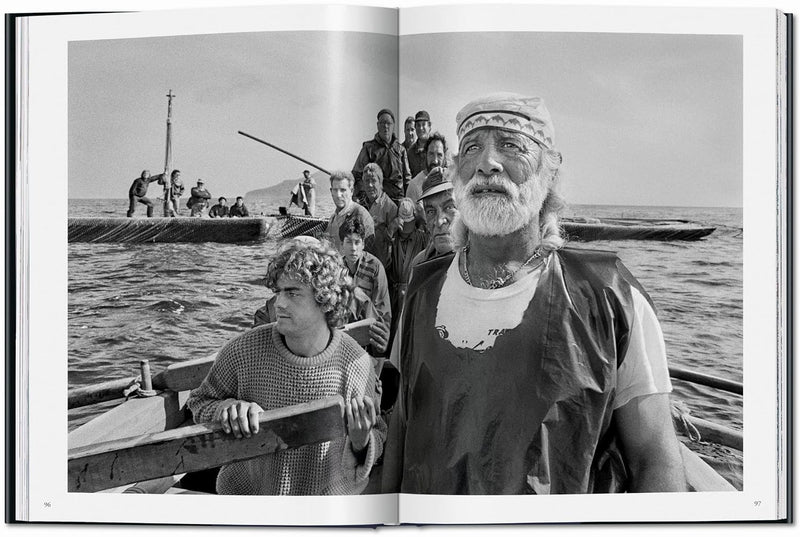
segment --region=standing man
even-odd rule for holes
[[[408,152],[408,160],[411,172],[412,178],[426,169],[426,145],[431,132],[431,125],[429,113],[424,110],[420,110],[415,116],[415,127],[417,138],[416,142]]]
[[[413,177],[409,184],[405,195],[410,198],[415,202],[419,201],[423,188],[423,184],[428,176],[444,175],[447,165],[447,155],[448,149],[446,141],[442,134],[437,132],[430,135],[425,146],[426,164],[426,168]]]
[[[243,197],[239,196],[236,199],[236,200],[234,205],[230,207],[228,214],[229,217],[249,217],[249,212],[247,208],[243,202]]]
[[[404,140],[402,144],[408,154],[417,139],[415,127],[415,121],[413,116],[408,116],[404,123]]]
[[[153,202],[147,197],[147,191],[150,183],[158,180],[161,176],[159,175],[151,177],[149,170],[143,170],[140,176],[133,181],[129,190],[129,208],[127,212],[127,217],[133,217],[135,212],[136,202],[141,203],[147,206],[146,213],[148,218],[153,217],[154,206]]]
[[[373,245],[370,251],[377,257],[384,267],[388,266],[391,248],[391,240],[389,236],[389,224],[396,218],[398,209],[396,204],[386,194],[383,190],[383,176],[380,168],[375,162],[366,165],[363,171],[364,191],[363,205],[368,210],[373,221],[375,232]]]
[[[361,200],[363,189],[362,175],[364,167],[369,163],[377,163],[383,172],[384,182],[383,189],[390,198],[395,201],[404,196],[406,186],[411,177],[405,148],[397,139],[394,133],[394,115],[389,109],[383,109],[378,113],[377,132],[374,138],[363,143],[362,148],[353,167],[352,173],[355,180],[354,191],[354,199]]]
[[[304,207],[304,214],[308,216],[314,216],[316,212],[316,182],[311,176],[309,170],[304,170],[303,173],[304,178],[301,187],[304,190],[306,203]]]
[[[187,203],[187,207],[189,207],[191,211],[190,215],[193,217],[202,216],[202,212],[208,207],[211,196],[210,192],[205,187],[202,179],[198,179],[197,186],[191,189],[191,196]]]
[[[461,216],[456,225],[457,252],[416,266],[409,287],[400,329],[396,338],[402,382],[394,414],[383,476],[385,489],[413,493],[458,494],[493,494],[682,491],[686,488],[681,456],[670,413],[669,394],[671,390],[661,329],[644,290],[613,253],[565,248],[558,224],[558,212],[565,204],[557,188],[562,157],[555,147],[553,122],[541,98],[498,93],[469,103],[457,115],[459,151],[453,176],[455,198]]]
[[[380,417],[376,378],[372,360],[354,339],[335,328],[347,311],[353,287],[337,252],[318,244],[294,240],[283,247],[269,263],[266,283],[276,294],[277,323],[257,327],[234,338],[223,347],[203,383],[192,392],[187,402],[196,423],[220,422],[225,432],[242,438],[259,432],[259,413],[335,395],[341,395],[345,401],[346,437],[309,445],[223,466],[218,474],[216,486],[218,494],[257,495],[333,495],[358,494],[366,487],[370,471],[381,453],[386,427]]]
[[[326,228],[325,233],[334,245],[337,250],[341,251],[341,240],[339,236],[339,230],[347,217],[352,214],[356,214],[364,224],[365,234],[364,239],[368,251],[372,250],[374,241],[375,231],[373,221],[367,209],[353,200],[354,177],[348,172],[336,171],[330,175],[330,190],[335,209],[334,213]]]
[[[390,296],[392,308],[392,318],[396,324],[402,307],[407,288],[408,280],[411,270],[413,259],[426,248],[428,237],[423,221],[417,218],[417,204],[409,198],[402,198],[398,207],[398,215],[390,227],[391,239],[391,255],[389,263],[385,265],[390,287]],[[392,334],[395,330],[395,324],[392,324]]]
[[[169,201],[164,203],[164,217],[175,217],[179,215],[179,205],[180,197],[184,192],[185,187],[181,179],[181,171],[176,169],[170,173],[169,186],[170,184],[169,197]],[[160,185],[167,186],[167,182],[163,173],[156,176]]]
[[[208,214],[210,218],[223,217],[228,217],[229,209],[227,205],[227,200],[225,197],[221,197],[218,199],[218,203],[211,207]]]

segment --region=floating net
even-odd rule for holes
[[[290,238],[305,235],[319,238],[325,230],[327,226],[328,220],[314,217],[289,215],[282,215],[277,217],[278,221],[282,222],[279,232],[281,238]]]
[[[230,243],[250,242],[263,240],[269,231],[270,223],[266,218],[255,217],[245,218],[159,218],[68,218],[68,242],[109,243],[172,243],[181,242],[196,243],[207,242]]]

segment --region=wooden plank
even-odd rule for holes
[[[68,395],[68,409],[76,408],[121,398],[123,397],[123,391],[136,381],[138,377],[131,377],[129,378],[109,381],[85,387],[69,390]]]
[[[68,459],[68,491],[73,492],[93,492],[118,486],[177,474],[203,470],[284,450],[330,440],[344,435],[343,402],[340,395],[324,399],[262,413],[259,421],[261,425],[259,433],[248,438],[236,439],[233,435],[225,434],[218,423],[196,425],[138,437],[70,449]]]
[[[700,434],[702,441],[714,443],[726,446],[743,452],[743,433],[722,425],[700,418],[689,415],[687,418],[692,425],[694,425]]]
[[[370,318],[350,323],[344,326],[342,330],[355,340],[360,346],[365,347],[370,344],[370,336],[369,331],[370,327],[376,320]]]
[[[200,386],[208,373],[216,357],[216,352],[210,356],[202,358],[172,364],[152,378],[154,389],[178,391],[191,390]]]
[[[179,393],[173,392],[165,392],[152,397],[131,399],[103,413],[69,433],[68,444],[70,449],[128,437],[160,432],[177,427],[184,423],[189,416],[184,409],[189,391]]]
[[[738,382],[714,376],[677,367],[669,366],[669,375],[673,378],[707,386],[741,395],[743,394],[743,384]]]
[[[686,478],[691,491],[701,492],[708,491],[736,491],[735,487],[726,480],[696,454],[683,444],[680,445],[684,466]]]

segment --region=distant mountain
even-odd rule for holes
[[[264,198],[272,198],[285,196],[288,202],[291,191],[299,181],[303,180],[302,174],[300,177],[286,180],[276,185],[260,189],[250,191],[245,194],[245,199]],[[316,182],[318,186],[327,182],[329,175],[319,171],[311,174],[311,176]]]

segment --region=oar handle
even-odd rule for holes
[[[236,131],[240,134],[253,140],[268,146],[287,155],[292,157],[329,175],[332,175],[329,171],[311,162],[288,151],[266,141],[249,134],[242,131]]]
[[[669,373],[672,378],[691,382],[738,394],[743,396],[743,384],[741,383],[726,379],[673,366],[669,366]]]

